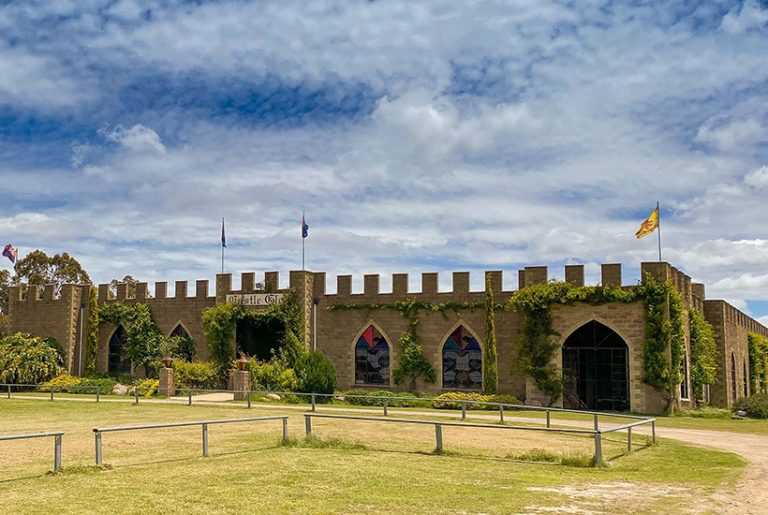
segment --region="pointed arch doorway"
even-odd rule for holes
[[[626,411],[630,409],[629,397],[628,348],[623,339],[614,331],[602,323],[593,320],[582,326],[571,334],[564,343],[563,350],[564,407],[575,409],[608,410]]]

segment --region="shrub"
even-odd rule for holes
[[[344,392],[344,397],[345,401],[353,405],[368,406],[383,406],[383,399],[396,398],[408,398],[406,399],[400,399],[388,400],[388,407],[429,407],[429,401],[420,401],[415,394],[408,392],[396,392],[385,390],[370,391],[368,390],[357,389]],[[347,397],[355,395],[374,397],[372,398]]]
[[[336,386],[336,378],[335,369],[331,361],[322,352],[314,351],[300,357],[297,361],[297,365],[295,370],[298,381],[298,391],[308,393],[315,393],[332,394]],[[330,398],[320,397],[317,402],[328,402]]]
[[[461,405],[461,401],[475,401],[466,405],[466,409],[471,410],[478,410],[495,409],[495,406],[491,406],[481,403],[489,403],[520,404],[520,402],[515,396],[509,395],[483,395],[479,393],[467,392],[450,392],[439,395],[433,402],[432,407],[438,409],[460,409]]]
[[[214,362],[208,361],[190,362],[179,361],[175,361],[171,364],[174,371],[174,381],[177,388],[214,389],[219,385],[219,368]]]
[[[756,394],[749,397],[739,399],[735,405],[735,409],[745,411],[750,418],[764,419],[768,419],[768,394]]]
[[[60,352],[43,339],[26,333],[18,333],[0,340],[0,382],[15,384],[36,384],[51,380],[61,372],[63,360]]]
[[[281,391],[281,376],[286,370],[281,361],[277,360],[262,362],[254,358],[250,358],[246,364],[246,368],[252,375],[253,385],[253,389],[263,389],[273,391]]]
[[[70,392],[75,393],[80,393],[95,394],[97,389],[98,389],[99,394],[104,395],[111,394],[117,383],[117,381],[112,378],[106,377],[88,377],[86,378],[81,378],[79,384],[71,389]]]
[[[67,392],[71,391],[71,388],[80,384],[81,380],[80,378],[64,373],[42,384],[40,391],[49,392],[49,391],[60,392]]]
[[[145,379],[138,384],[136,388],[139,388],[139,393],[145,397],[149,398],[155,396],[159,387],[159,379]]]

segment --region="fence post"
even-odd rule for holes
[[[632,453],[632,427],[628,427],[627,430],[627,438],[628,436],[627,449],[628,453]]]
[[[305,432],[307,437],[311,436],[312,432],[311,419],[311,415],[305,414]]]
[[[288,420],[286,416],[282,420],[282,440],[284,444],[287,441],[288,437]]]
[[[656,429],[655,420],[651,422],[652,428],[652,443],[655,444],[656,442]]]
[[[192,404],[192,389],[189,389],[188,392],[188,406],[191,406]]]
[[[551,412],[548,408],[546,411],[546,426],[547,428],[551,428]]]
[[[311,396],[311,411],[314,412],[316,411],[316,397],[314,393]]]
[[[503,424],[504,422],[504,407],[505,406],[501,405],[499,407],[500,423]]]
[[[594,434],[594,440],[595,452],[594,456],[595,466],[601,465],[599,464],[602,463],[602,443],[601,432],[597,429]]]
[[[11,386],[9,383],[7,386],[7,398],[10,399],[11,397]]]
[[[53,401],[54,399],[54,388],[52,388],[50,392],[50,401]]]
[[[595,431],[599,431],[599,420],[598,415],[595,414],[594,417],[594,429]]]
[[[61,468],[62,446],[62,435],[57,435],[53,438],[55,439],[54,460],[54,471],[58,472]]]
[[[461,415],[461,419],[464,420],[466,419],[466,403],[465,401],[461,401],[461,410],[462,414]]]
[[[436,451],[437,452],[442,452],[443,450],[442,426],[439,424],[435,424]]]
[[[252,393],[253,392],[250,391],[246,392],[247,398],[247,407],[249,410],[252,406],[252,401],[251,399]]]
[[[204,458],[209,456],[208,445],[208,424],[202,424],[202,436],[203,454]]]
[[[383,412],[384,416],[388,416],[388,402],[389,401],[385,400],[383,402]]]
[[[102,434],[99,432],[95,432],[95,453],[96,465],[102,465]]]
[[[139,387],[137,386],[134,387],[135,400],[135,404],[138,404],[139,402]]]
[[[97,385],[96,390],[96,402],[99,403],[100,401],[100,389]]]

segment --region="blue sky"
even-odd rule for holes
[[[311,227],[307,247],[308,267],[329,272],[329,291],[334,289],[333,273],[353,273],[360,288],[362,273],[411,272],[416,289],[420,271],[442,271],[441,288],[449,288],[451,270],[503,269],[506,288],[515,288],[518,267],[546,263],[561,278],[563,263],[585,263],[588,281],[597,282],[600,262],[623,262],[626,283],[637,281],[640,262],[656,259],[656,238],[635,239],[633,233],[658,200],[662,203],[664,258],[706,285],[709,297],[725,298],[768,324],[768,228],[763,200],[768,192],[768,7],[764,1],[608,1],[600,0],[260,2],[234,1],[48,0],[0,3],[0,191],[2,236],[25,252],[35,248],[74,254],[100,283],[129,274],[147,281],[212,278],[219,267],[220,217],[227,218],[227,270],[234,272],[296,269],[301,263],[299,220],[304,208]],[[482,287],[480,273],[472,275],[473,287]]]

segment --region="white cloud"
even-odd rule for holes
[[[763,29],[768,23],[768,10],[762,8],[757,0],[747,0],[740,6],[735,8],[724,17],[722,21],[721,26],[726,32],[734,34],[739,34],[752,29]]]
[[[757,119],[751,118],[744,120],[739,120],[723,123],[722,121],[710,120],[700,127],[695,139],[697,141],[709,144],[723,151],[738,151],[743,152],[749,149],[752,145],[763,142],[768,138],[768,128],[764,126]]]
[[[768,166],[763,166],[758,169],[745,176],[744,181],[746,184],[755,188],[759,189],[768,187]]]
[[[166,154],[166,149],[157,133],[153,129],[137,124],[127,129],[124,128],[120,125],[115,126],[111,131],[105,130],[103,134],[106,140],[117,143],[126,148],[136,151],[143,151],[152,150],[161,154]]]

